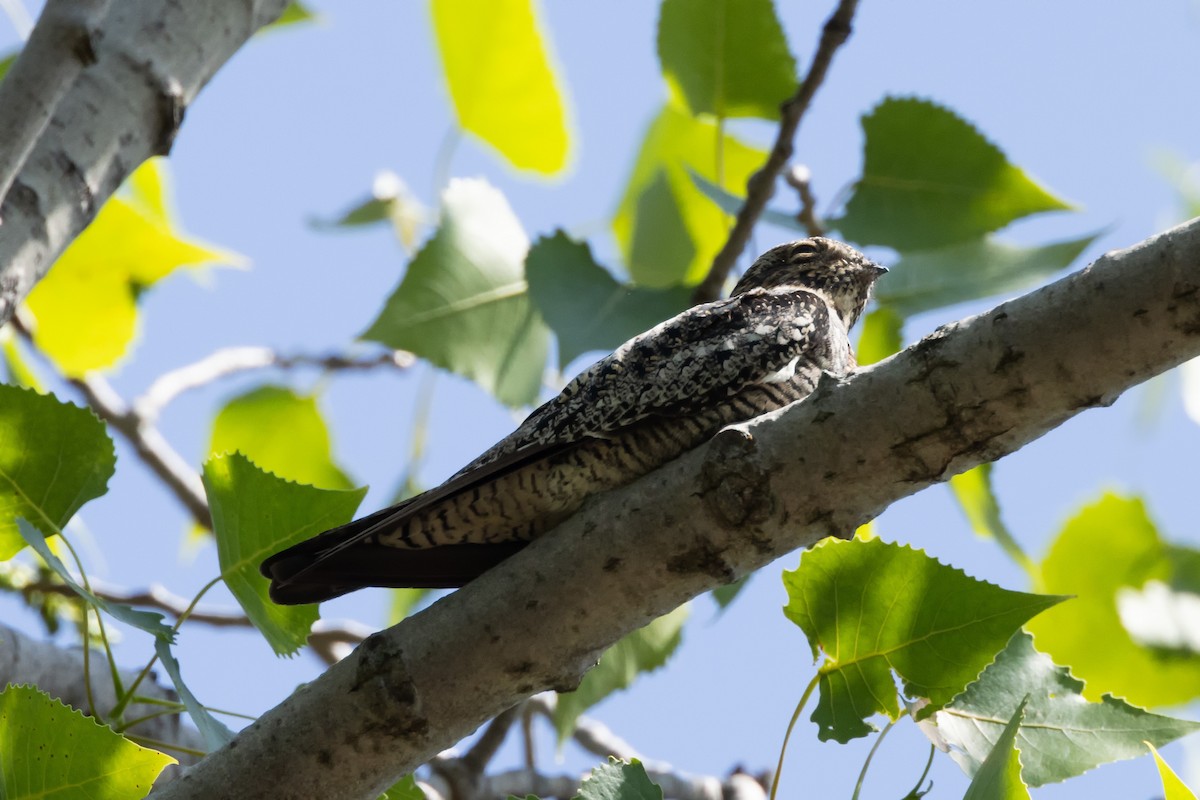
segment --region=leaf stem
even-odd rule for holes
[[[931,744],[928,758],[923,771],[916,784],[910,792],[905,796],[905,800],[910,797],[915,798],[919,798],[924,794],[920,792],[921,785],[927,777],[932,765],[936,750],[935,746]]]
[[[852,795],[851,800],[858,800],[864,781],[866,775],[873,757],[887,734],[896,724],[896,720],[890,720],[882,730],[870,749],[861,769]]]
[[[775,800],[780,781],[785,755],[790,737],[802,711],[811,695],[818,685],[821,675],[819,671],[808,684],[799,701],[788,724],[782,745],[769,796],[769,800]]]

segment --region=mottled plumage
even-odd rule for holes
[[[560,394],[534,411],[517,429],[438,488],[325,533],[268,558],[262,565],[276,603],[315,602],[366,586],[421,587],[461,586],[576,511],[588,496],[623,485],[704,442],[724,426],[776,409],[809,395],[823,371],[843,376],[856,366],[847,333],[864,310],[873,283],[885,270],[849,246],[822,237],[776,246],[756,260],[726,300],[696,306],[634,338],[572,380]]]

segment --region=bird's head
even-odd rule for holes
[[[844,243],[823,237],[812,237],[776,246],[762,254],[749,268],[731,293],[737,295],[755,288],[770,290],[793,287],[819,292],[833,306],[848,329],[854,325],[866,306],[873,283],[888,270]]]

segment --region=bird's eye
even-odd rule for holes
[[[801,241],[794,244],[791,251],[791,256],[792,260],[810,260],[818,254],[819,250],[818,246],[810,241]]]

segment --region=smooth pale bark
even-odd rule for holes
[[[907,350],[844,381],[828,380],[807,401],[719,434],[713,441],[625,488],[595,498],[567,522],[517,556],[429,609],[368,639],[357,651],[245,729],[236,739],[153,796],[172,799],[221,797],[231,786],[243,798],[369,798],[523,697],[548,688],[572,688],[605,648],[619,637],[695,596],[829,535],[846,535],[894,501],[962,471],[1014,451],[1083,410],[1110,403],[1127,388],[1200,354],[1200,219],[1108,256],[1083,271],[976,317],[944,327]]]
[[[0,90],[0,260],[0,326],[8,321],[19,304],[62,251],[94,217],[101,206],[137,166],[153,155],[167,153],[188,108],[201,88],[254,32],[280,15],[287,0],[206,0],[202,2],[51,0]]]

